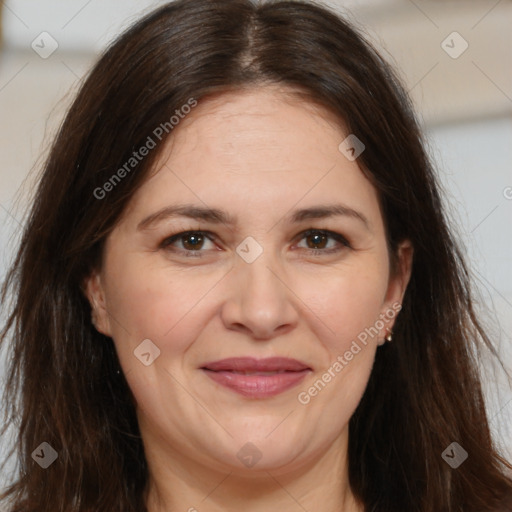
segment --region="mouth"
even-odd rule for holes
[[[249,398],[265,398],[277,395],[299,384],[312,370],[309,366],[295,359],[276,357],[272,358],[260,359],[249,357],[231,358],[207,363],[200,368],[208,377],[217,383],[239,394]]]

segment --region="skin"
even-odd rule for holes
[[[321,108],[292,98],[285,90],[267,86],[202,101],[175,129],[152,174],[132,198],[126,211],[106,242],[102,267],[87,279],[86,288],[97,330],[113,338],[123,371],[137,402],[137,413],[150,471],[147,499],[148,511],[223,511],[239,508],[251,512],[317,510],[324,512],[363,510],[350,491],[347,463],[348,425],[368,382],[376,351],[397,317],[391,318],[353,357],[308,404],[299,403],[298,394],[308,390],[352,345],[358,335],[401,302],[409,279],[413,249],[406,240],[399,248],[397,273],[391,275],[384,226],[376,191],[354,161],[349,161],[337,148],[348,134]],[[269,399],[246,398],[210,380],[200,368],[206,362],[235,356],[291,357],[307,363],[313,371],[297,386]],[[178,217],[164,219],[145,230],[136,230],[141,220],[167,206],[185,203],[224,210],[237,220],[234,225]],[[367,224],[349,214],[291,223],[288,216],[297,209],[341,203],[365,216]],[[161,354],[147,367],[133,355],[143,339],[151,339]],[[250,235],[264,250],[256,260],[248,264],[235,250]],[[201,245],[183,237],[162,248],[162,241],[179,232],[200,229],[213,233]],[[262,458],[252,467],[245,467],[236,455],[248,441],[256,447]],[[350,248],[334,240],[300,235],[307,229],[329,230],[345,236]],[[199,245],[200,257],[187,257],[182,253]]]

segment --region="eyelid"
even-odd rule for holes
[[[159,247],[165,249],[170,246],[175,242],[188,235],[195,234],[199,234],[210,240],[213,244],[215,236],[212,232],[199,229],[194,230],[190,230],[180,231],[176,233],[166,237],[159,245]],[[178,248],[176,252],[180,253],[195,254],[193,253],[206,252],[201,250],[184,250]]]
[[[339,233],[330,230],[315,228],[310,228],[302,232],[296,237],[302,239],[309,235],[316,234],[321,234],[326,236],[335,240],[342,245],[348,248],[352,248],[350,243],[345,236]],[[308,249],[311,251],[318,251],[330,253],[336,249]]]
[[[215,244],[216,235],[212,232],[199,229],[189,230],[181,231],[166,237],[159,245],[160,248],[169,250],[167,248],[180,239],[192,234],[200,234]],[[342,246],[346,248],[352,248],[350,242],[340,233],[329,230],[317,228],[310,228],[300,232],[294,239],[299,241],[312,234],[322,234],[337,241]],[[203,256],[199,253],[208,252],[203,250],[187,250],[175,248],[173,252],[190,256],[202,257]],[[304,250],[318,254],[328,254],[342,250],[338,247],[327,249],[319,249],[303,248]]]

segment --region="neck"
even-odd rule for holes
[[[145,440],[145,447],[150,476],[146,494],[147,512],[172,512],[176,511],[191,512],[221,512],[239,509],[249,512],[266,512],[270,510],[279,510],[283,512],[295,512],[299,510],[322,510],[322,512],[360,512],[364,509],[356,500],[350,488],[348,480],[348,460],[347,456],[348,432],[345,432],[319,456],[297,465],[267,470],[254,470],[241,472],[239,468],[212,466],[201,463],[166,445],[164,450],[162,444]]]

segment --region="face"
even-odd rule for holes
[[[263,88],[218,97],[201,103],[179,124],[153,172],[133,197],[120,222],[107,239],[102,267],[87,280],[87,294],[93,306],[96,329],[113,338],[125,376],[136,400],[141,432],[146,448],[227,471],[251,471],[251,460],[259,459],[255,468],[280,470],[298,468],[307,461],[344,450],[348,439],[348,423],[364,392],[378,346],[393,326],[409,275],[411,248],[405,241],[400,247],[398,271],[391,276],[384,224],[376,191],[356,164],[338,149],[347,134],[319,108],[294,100],[277,89]]]

